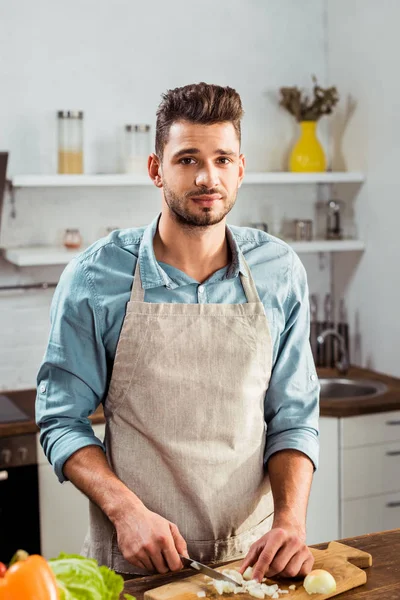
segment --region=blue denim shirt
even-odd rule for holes
[[[233,262],[214,273],[202,285],[204,291],[199,291],[200,283],[176,268],[156,260],[152,246],[159,216],[147,227],[118,230],[95,243],[68,264],[61,277],[53,298],[51,310],[51,327],[47,349],[37,379],[36,419],[40,429],[41,444],[60,481],[64,481],[63,464],[78,449],[93,444],[105,447],[94,435],[88,416],[106,399],[117,345],[131,291],[135,266],[139,255],[145,301],[153,303],[246,303],[246,298],[238,272],[244,273],[240,248],[250,268],[270,326],[273,346],[272,374],[265,400],[265,420],[268,426],[265,453],[265,465],[271,454],[284,449],[296,449],[307,455],[317,468],[319,448],[318,435],[319,401],[319,386],[309,342],[309,313],[308,290],[305,269],[294,251],[284,242],[262,231],[250,228],[226,226]]]

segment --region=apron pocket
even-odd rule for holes
[[[271,529],[273,520],[273,513],[262,520],[262,521],[248,530],[236,536],[232,536],[228,539],[206,540],[187,540],[188,550],[189,554],[193,559],[201,562],[216,563],[237,560],[245,556],[248,552],[251,545],[258,540]]]

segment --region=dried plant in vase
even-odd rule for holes
[[[289,165],[290,171],[303,172],[320,172],[326,170],[326,161],[323,149],[316,135],[316,126],[319,119],[325,115],[331,114],[335,105],[339,100],[339,95],[336,87],[323,88],[319,86],[316,77],[313,75],[313,97],[310,97],[296,86],[292,87],[284,87],[280,88],[280,100],[279,104],[295,117],[301,128],[301,136],[291,152]]]

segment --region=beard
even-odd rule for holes
[[[219,200],[215,201],[218,208],[214,206],[208,207],[192,206],[193,202],[190,198],[202,195],[209,195],[217,193],[222,195],[220,191],[215,189],[202,188],[198,188],[181,196],[177,195],[173,191],[164,180],[163,184],[164,198],[169,208],[171,215],[180,225],[191,228],[204,227],[215,225],[221,222],[232,209],[236,201],[238,190],[238,186],[231,197],[224,196]]]

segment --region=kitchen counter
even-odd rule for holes
[[[0,438],[17,435],[22,435],[32,433],[37,433],[39,430],[35,422],[35,409],[36,389],[27,389],[29,390],[11,391],[6,391],[0,392],[0,394],[4,395],[11,399],[30,419],[27,421],[21,421],[13,423],[0,424]],[[102,406],[100,406],[93,415],[90,416],[90,419],[93,424],[104,423],[104,416]]]
[[[400,379],[358,367],[350,367],[347,377],[365,379],[373,379],[384,382],[388,387],[388,391],[380,396],[348,399],[320,400],[320,415],[341,418],[353,416],[400,410]],[[34,419],[34,406],[36,394],[36,389],[19,391],[0,392],[11,399],[30,417],[29,421],[14,423],[0,424],[0,437],[4,437],[38,432]],[[340,377],[335,369],[319,368],[317,370],[319,377],[335,378]],[[102,405],[90,418],[93,424],[104,423]]]
[[[373,565],[367,569],[367,584],[338,595],[338,599],[343,600],[351,599],[356,600],[400,600],[400,529],[345,539],[340,541],[348,545],[370,553],[373,558]],[[128,593],[134,595],[137,600],[143,600],[144,592],[150,589],[193,575],[193,570],[185,569],[178,573],[163,575],[156,575],[149,577],[142,577],[126,581],[123,594]],[[328,544],[320,544],[312,547],[322,549]]]

